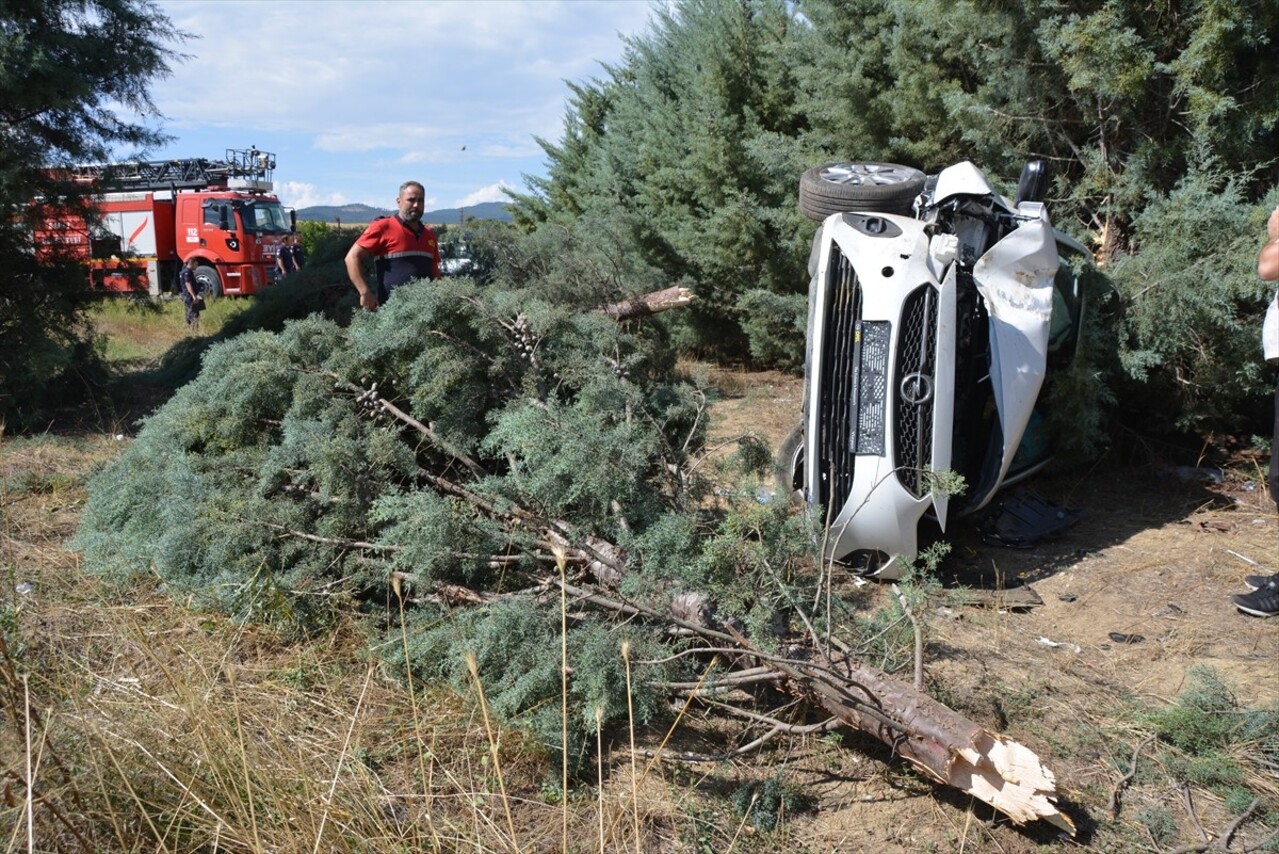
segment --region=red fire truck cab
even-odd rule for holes
[[[252,294],[277,280],[276,258],[282,237],[294,229],[294,220],[271,192],[275,155],[252,148],[247,150],[227,149],[225,160],[192,159],[76,167],[72,179],[93,194],[99,220],[88,224],[78,215],[48,215],[35,232],[37,251],[68,253],[86,266],[92,287],[106,291],[162,293],[176,290],[179,270],[188,257],[197,257],[196,280],[206,299],[226,294]]]

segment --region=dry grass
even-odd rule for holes
[[[212,301],[201,315],[199,327],[193,331],[186,326],[184,304],[177,298],[151,299],[135,299],[121,296],[105,298],[95,305],[89,319],[104,346],[104,356],[108,363],[121,368],[139,368],[154,362],[181,340],[192,335],[207,336],[215,334],[231,317],[248,307],[248,299],[225,298]]]

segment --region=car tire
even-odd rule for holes
[[[792,503],[800,505],[803,501],[803,481],[804,433],[802,425],[795,427],[783,440],[775,456],[774,477],[777,496],[788,496]]]
[[[856,211],[869,211],[892,214],[909,215],[915,199],[923,189],[926,177],[922,171],[904,165],[876,162],[846,161],[810,168],[802,174],[799,187],[799,203],[801,211],[807,218],[822,221],[832,214]]]
[[[215,300],[223,294],[222,284],[219,275],[213,267],[201,265],[195,268],[194,276],[196,284],[197,295],[202,297],[208,302]]]

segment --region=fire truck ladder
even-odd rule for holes
[[[227,149],[224,161],[199,158],[84,165],[73,167],[72,177],[76,182],[98,185],[105,189],[118,190],[190,190],[214,187],[228,187],[233,181],[242,182],[250,189],[263,189],[262,182],[268,189],[276,163],[275,154],[251,148],[247,149]]]

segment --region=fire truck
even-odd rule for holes
[[[207,298],[252,294],[277,280],[276,258],[282,237],[295,229],[295,212],[287,212],[272,191],[272,174],[277,162],[273,153],[252,149],[227,149],[223,161],[199,158],[72,167],[70,179],[92,197],[98,216],[95,220],[76,213],[48,213],[35,230],[36,253],[68,255],[85,265],[93,288],[109,292],[145,292],[155,295],[176,290],[180,268],[190,256],[198,259],[195,275],[200,292]]]

